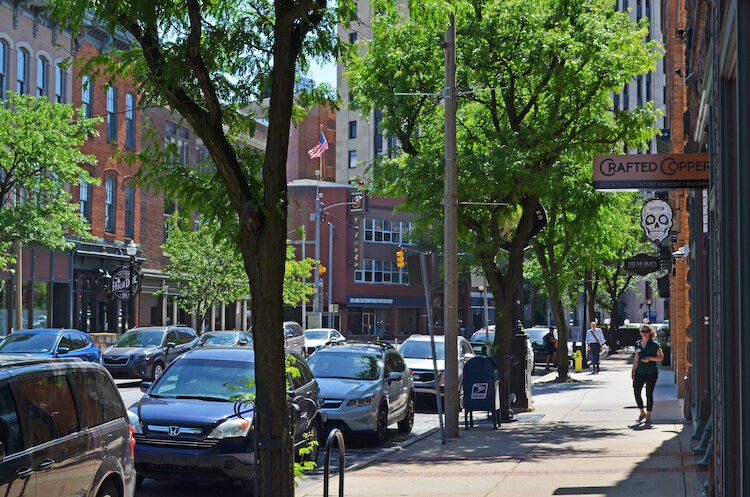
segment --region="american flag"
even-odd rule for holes
[[[311,159],[320,158],[328,148],[328,143],[322,131],[320,134],[319,141],[315,146],[308,151],[308,154]]]

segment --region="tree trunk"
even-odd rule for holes
[[[559,297],[559,292],[555,291],[555,296],[550,295],[550,302],[552,313],[557,324],[558,347],[556,359],[558,370],[558,381],[566,381],[569,377],[569,362],[567,345],[569,338],[569,330],[565,316],[565,312],[563,304]]]
[[[587,323],[583,323],[587,329],[590,322],[595,321],[595,313],[596,291],[593,280],[594,274],[592,270],[589,269],[585,270],[584,284],[586,299],[585,303],[587,312]]]

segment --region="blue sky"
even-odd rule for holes
[[[336,65],[334,61],[330,61],[323,64],[314,61],[311,66],[311,74],[309,75],[316,83],[327,83],[336,88]]]

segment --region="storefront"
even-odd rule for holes
[[[365,336],[376,337],[380,339],[389,338],[404,337],[416,333],[427,333],[425,316],[424,297],[406,296],[358,296],[349,295],[347,299],[347,304],[342,313],[342,322],[345,327],[344,332],[347,336]]]

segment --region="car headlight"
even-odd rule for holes
[[[141,424],[137,414],[127,409],[128,420],[130,424],[133,428],[135,434],[143,434],[143,432]]]
[[[225,421],[215,428],[207,437],[211,439],[219,439],[245,437],[248,434],[252,425],[252,418],[236,418]]]
[[[349,400],[347,403],[347,406],[359,407],[371,405],[374,398],[374,394],[361,398]]]

